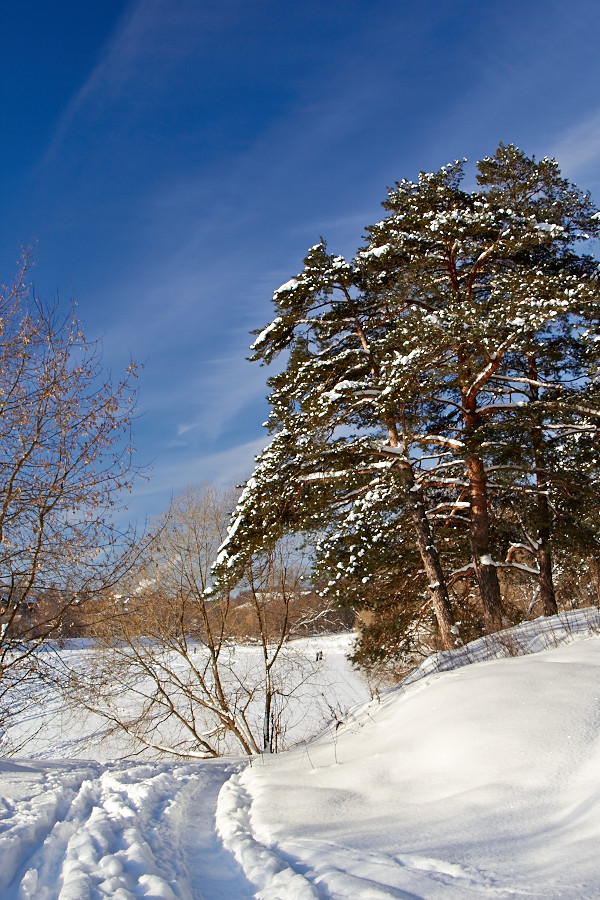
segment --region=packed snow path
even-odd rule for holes
[[[215,808],[220,787],[239,766],[229,763],[175,764],[123,762],[106,765],[95,763],[32,763],[4,761],[0,763],[1,784],[0,835],[0,896],[5,900],[89,900],[108,897],[123,900],[140,897],[185,900],[248,900],[256,894],[231,854],[223,848],[214,828]]]
[[[251,799],[239,778],[246,764],[216,762],[175,764],[126,762],[104,765],[95,762],[37,763],[0,762],[2,818],[8,826],[0,836],[0,896],[5,900],[130,900],[141,897],[165,900],[312,900],[320,898],[430,898],[431,875],[440,887],[458,883],[465,896],[509,896],[494,889],[479,872],[436,859],[413,856],[399,859],[320,841],[298,840],[294,855],[266,847],[255,835],[251,822]],[[420,890],[416,893],[399,888],[398,882]],[[230,850],[225,849],[214,826]]]

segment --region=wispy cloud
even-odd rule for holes
[[[265,372],[257,366],[250,366],[240,353],[239,357],[227,359],[223,358],[212,359],[197,369],[193,380],[186,390],[187,401],[184,406],[180,399],[179,406],[183,414],[187,413],[184,419],[179,421],[176,430],[177,437],[181,438],[200,428],[205,439],[218,440],[226,429],[234,427],[236,418],[250,407],[255,408],[266,392],[265,381]]]
[[[242,484],[252,472],[255,458],[267,444],[269,439],[266,432],[261,438],[235,446],[227,450],[205,456],[189,455],[177,462],[159,466],[147,482],[140,482],[128,500],[126,518],[131,521],[138,521],[141,527],[144,518],[159,515],[167,506],[171,498],[181,492],[187,485],[205,482],[226,486]]]
[[[554,145],[551,150],[551,155],[557,159],[564,171],[568,172],[570,176],[579,178],[590,176],[598,182],[598,172],[600,168],[600,107],[582,120],[576,123],[563,133],[558,136]]]
[[[91,99],[101,92],[116,96],[130,77],[135,62],[144,51],[148,34],[155,29],[163,0],[130,0],[119,20],[113,33],[100,53],[99,58],[84,82],[68,102],[57,124],[51,141],[41,162],[42,167],[54,159],[75,119]]]

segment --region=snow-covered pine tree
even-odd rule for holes
[[[536,163],[512,145],[500,145],[494,157],[480,161],[478,180],[494,203],[511,209],[522,220],[533,224],[541,239],[528,245],[511,264],[513,277],[526,287],[533,276],[536,285],[530,300],[547,316],[540,330],[522,334],[509,356],[504,383],[510,390],[510,398],[517,405],[508,411],[506,437],[512,480],[531,501],[519,504],[523,538],[538,566],[540,600],[543,613],[549,616],[557,611],[552,572],[552,546],[559,547],[562,540],[573,546],[567,533],[580,529],[565,513],[577,496],[579,504],[585,496],[598,509],[598,485],[589,453],[598,435],[599,388],[597,377],[599,358],[598,330],[599,262],[588,254],[578,252],[581,245],[600,234],[600,215],[588,196],[562,177],[556,161],[545,158]],[[515,476],[520,455],[522,470],[521,479]]]
[[[450,493],[446,506],[452,515],[469,503],[471,562],[476,576],[489,632],[502,627],[503,619],[499,584],[491,550],[487,477],[480,449],[485,429],[478,410],[489,375],[501,360],[502,342],[493,349],[486,346],[496,328],[479,308],[482,272],[501,227],[492,208],[461,190],[462,164],[457,162],[434,173],[421,173],[417,184],[406,180],[396,184],[383,205],[391,214],[367,230],[370,242],[358,255],[370,298],[391,307],[387,322],[388,363],[386,367],[386,392],[399,395],[408,379],[414,386],[420,402],[418,432],[419,453],[428,460],[421,477],[426,486],[445,484]],[[410,316],[397,317],[393,306],[409,304]]]
[[[455,482],[456,499],[470,502],[471,565],[476,577],[489,631],[500,626],[503,619],[497,568],[504,563],[494,557],[491,500],[502,485],[490,481],[490,467],[516,473],[511,453],[526,440],[531,450],[528,466],[520,472],[528,490],[538,497],[538,518],[544,511],[547,482],[542,456],[544,436],[553,430],[559,410],[569,416],[557,427],[572,430],[597,428],[583,411],[580,400],[594,388],[590,377],[598,357],[588,339],[586,366],[573,373],[574,348],[599,300],[598,263],[575,254],[576,241],[598,234],[598,215],[589,198],[563,179],[554,160],[529,160],[516,147],[500,145],[495,156],[478,164],[481,191],[466,193],[461,190],[462,165],[457,162],[433,174],[422,173],[417,183],[403,181],[395,186],[384,205],[391,215],[368,230],[369,244],[357,257],[368,263],[369,301],[412,303],[412,313],[389,324],[388,343],[398,351],[388,368],[389,390],[412,375],[422,401],[421,449],[431,462],[422,475],[423,485],[435,483],[442,465]],[[548,573],[547,522],[538,528],[536,552],[543,580]],[[545,365],[544,380],[536,381],[536,369]],[[509,456],[501,468],[497,456]]]
[[[530,160],[515,147],[500,145],[495,155],[478,163],[480,191],[462,191],[462,162],[396,184],[383,204],[389,215],[366,231],[368,241],[351,264],[327,252],[323,240],[309,251],[303,271],[274,292],[276,316],[254,341],[254,358],[268,363],[283,350],[289,355],[283,371],[270,379],[270,428],[274,435],[246,486],[214,571],[227,579],[254,550],[262,548],[286,529],[316,528],[327,535],[320,545],[336,560],[332,583],[358,575],[357,553],[339,553],[352,529],[352,516],[389,502],[389,518],[402,532],[401,546],[417,548],[445,647],[458,640],[443,569],[451,580],[474,573],[488,632],[505,623],[497,568],[518,564],[543,580],[551,569],[549,539],[554,515],[549,485],[561,498],[566,492],[548,465],[559,434],[563,456],[581,435],[598,439],[598,263],[576,252],[577,242],[600,234],[600,217],[588,197],[563,179],[554,160]],[[516,511],[512,525],[526,531],[539,569],[514,562],[494,515],[508,496]],[[588,493],[594,478],[579,468]],[[356,546],[369,553],[365,537]],[[535,517],[530,516],[531,497],[535,498]]]
[[[444,647],[455,646],[458,638],[443,573],[425,507],[425,501],[410,458],[411,426],[407,413],[412,388],[407,382],[403,396],[384,392],[387,357],[387,315],[382,315],[381,301],[372,303],[361,287],[361,268],[327,252],[323,241],[309,250],[303,271],[274,293],[277,316],[258,336],[253,345],[255,358],[270,362],[282,349],[290,353],[284,371],[270,379],[270,429],[276,433],[272,442],[258,459],[255,471],[242,494],[228,538],[217,561],[216,574],[222,578],[235,571],[247,555],[272,540],[285,528],[329,530],[333,520],[351,509],[358,498],[363,505],[384,489],[399,513],[399,527],[411,529],[413,545],[417,547]],[[395,315],[403,313],[395,304]]]

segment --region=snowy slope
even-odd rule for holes
[[[202,762],[6,760],[0,763],[0,899],[77,900],[152,898],[187,900],[269,900],[414,898],[530,898],[586,900],[600,896],[600,637],[590,637],[531,656],[482,662],[434,676],[359,708],[337,729],[334,724],[315,741],[269,759]]]
[[[218,822],[226,842],[254,878],[260,863],[252,865],[249,840],[257,841],[304,879],[303,890],[292,891],[289,868],[260,881],[263,898],[348,897],[373,900],[380,897],[460,898],[472,897],[600,898],[600,639],[595,637],[528,657],[479,663],[417,684],[405,695],[391,694],[378,706],[371,704],[335,732],[277,758],[262,760],[229,781],[221,793]],[[249,807],[248,830],[232,828],[236,808]],[[277,879],[288,884],[288,891],[278,892]]]

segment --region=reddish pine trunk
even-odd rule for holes
[[[479,457],[471,455],[466,461],[470,490],[471,518],[470,538],[473,563],[483,608],[486,632],[492,633],[501,629],[504,624],[500,589],[497,571],[490,552],[487,482],[484,465]]]

